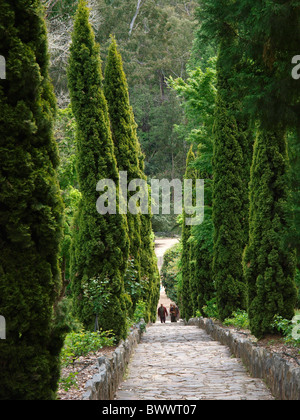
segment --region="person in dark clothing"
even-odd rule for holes
[[[161,305],[158,309],[158,316],[160,317],[161,323],[165,323],[166,319],[166,316],[168,316],[168,314],[167,310],[163,305],[162,303]]]
[[[177,322],[179,316],[179,312],[178,308],[175,304],[171,304],[170,311],[171,318],[171,322]]]
[[[170,309],[171,322],[175,322],[177,321],[176,317],[177,319],[176,314],[176,310],[175,305],[171,304]]]

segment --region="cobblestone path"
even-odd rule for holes
[[[176,323],[168,322],[164,324],[158,322],[148,327],[134,353],[130,362],[125,380],[121,384],[114,399],[119,400],[251,400],[269,400],[273,398],[262,380],[250,377],[240,360],[232,357],[228,348],[215,341],[203,330],[195,326],[187,326],[180,322]]]

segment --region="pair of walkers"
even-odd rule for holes
[[[179,317],[179,312],[178,308],[175,304],[171,304],[170,306],[170,310],[171,322],[177,322],[177,320]],[[165,323],[166,319],[167,315],[168,317],[168,312],[166,308],[165,308],[162,303],[161,305],[158,309],[158,315],[161,321],[161,323]]]

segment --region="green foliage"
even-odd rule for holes
[[[93,315],[102,315],[109,310],[109,305],[112,298],[111,293],[109,289],[110,279],[108,278],[101,279],[100,277],[94,277],[82,282],[83,296],[83,302],[85,313],[90,312],[90,316],[93,317]]]
[[[179,297],[177,292],[178,290],[178,283],[177,285],[179,270],[179,264],[181,252],[181,244],[175,244],[165,252],[163,259],[163,263],[162,265],[160,275],[161,273],[162,284],[165,289],[167,296],[175,303],[179,306]]]
[[[188,75],[187,79],[178,78],[174,80],[172,76],[168,79],[168,83],[172,89],[176,91],[178,97],[183,100],[182,105],[186,119],[180,126],[176,126],[176,129],[181,131],[184,130],[187,142],[192,142],[201,147],[201,159],[198,159],[198,169],[203,173],[211,173],[211,155],[209,159],[203,159],[204,150],[211,150],[212,155],[212,134],[214,115],[216,92],[216,57],[209,60],[207,67],[204,71],[199,67],[187,71]],[[207,166],[202,166],[205,162]]]
[[[60,162],[58,169],[58,176],[62,197],[64,204],[64,223],[63,238],[61,242],[61,247],[60,258],[63,286],[60,294],[61,298],[65,293],[70,281],[70,255],[73,232],[72,228],[73,224],[73,220],[81,198],[81,194],[78,188],[78,179],[76,169],[76,123],[70,106],[64,109],[58,109],[57,116],[55,122],[54,133],[58,146]]]
[[[212,216],[214,227],[214,243],[213,276],[216,286],[218,307],[221,320],[229,317],[234,311],[245,307],[245,300],[242,267],[241,263],[244,243],[241,220],[245,215],[242,211],[243,201],[241,195],[244,187],[241,177],[243,165],[243,157],[242,150],[239,140],[239,130],[235,120],[228,110],[229,106],[227,102],[226,93],[229,89],[224,75],[222,76],[221,62],[219,62],[219,81],[216,105],[215,138],[213,164],[214,177],[213,184],[213,211]]]
[[[138,127],[138,134],[145,156],[145,170],[148,175],[159,178],[168,178],[183,177],[187,149],[182,147],[182,140],[174,130],[174,124],[178,124],[183,117],[180,107],[180,103],[172,91],[167,88],[166,78],[171,74],[182,78],[185,74],[185,65],[190,55],[189,51],[192,45],[194,24],[193,13],[196,1],[187,2],[183,7],[180,1],[166,1],[158,3],[153,0],[149,0],[142,2],[130,33],[130,26],[137,9],[137,1],[131,0],[124,2],[107,2],[103,0],[97,0],[97,9],[102,19],[97,35],[100,45],[106,46],[112,33],[116,37],[124,62],[124,67],[128,80],[131,102]]]
[[[83,328],[83,326],[74,316],[73,311],[73,307],[72,298],[69,296],[65,296],[59,300],[56,305],[55,310],[55,323],[57,328],[66,333],[68,333],[72,331],[77,332]]]
[[[296,271],[295,282],[297,289],[297,297],[296,308],[300,308],[300,271],[298,268]]]
[[[247,199],[245,194],[236,199],[236,203],[244,204],[244,210],[235,209],[235,214],[241,213],[242,219],[232,221],[220,202],[213,202],[213,214],[215,228],[220,229],[214,215],[219,211],[225,222],[223,231],[225,242],[219,242],[220,255],[229,268],[235,267],[226,252],[233,245],[237,248],[230,252],[237,262],[241,259],[235,252],[239,251],[248,243],[243,259],[245,279],[247,283],[249,316],[251,331],[259,337],[273,331],[272,320],[275,314],[288,318],[292,317],[295,300],[295,288],[293,283],[295,254],[292,248],[298,244],[297,228],[292,229],[291,207],[297,212],[297,192],[288,203],[288,156],[286,152],[286,128],[292,126],[292,131],[297,132],[298,122],[299,84],[296,86],[291,75],[291,56],[296,55],[300,37],[300,32],[296,23],[299,17],[298,2],[293,1],[285,3],[264,1],[256,2],[245,0],[241,2],[203,0],[197,12],[201,25],[198,32],[200,38],[204,43],[213,40],[221,45],[222,59],[219,65],[218,76],[225,76],[227,85],[218,85],[218,96],[225,94],[224,101],[228,117],[232,117],[232,124],[237,123],[237,129],[244,131],[244,138],[237,136],[244,161],[238,172],[243,176],[235,176],[231,179],[237,186],[240,181],[247,185],[249,177],[248,165],[251,160],[251,138],[247,141],[247,126],[255,133],[258,129],[252,162],[250,188],[250,198],[249,241],[246,224],[243,220],[247,222]],[[242,297],[237,287],[230,286],[220,266],[216,266],[216,271],[220,276],[219,280],[215,278],[218,295],[222,286],[225,298],[224,305],[231,300],[228,294],[236,294],[236,298]],[[219,154],[225,157],[223,166],[230,182],[230,172],[225,165],[233,162],[223,147]],[[232,226],[236,229],[233,242],[228,234]],[[220,126],[220,132],[225,133],[226,124],[224,120]],[[218,172],[214,169],[214,183],[218,182]],[[297,176],[295,173],[293,189],[296,193]],[[236,272],[232,278],[241,278],[240,274]],[[240,153],[236,150],[233,154],[236,158]],[[238,161],[233,165],[238,168]],[[238,188],[242,191],[242,183]],[[215,237],[216,245],[219,238]],[[236,197],[231,193],[231,198]]]
[[[137,304],[134,312],[133,319],[135,323],[138,323],[142,321],[140,320],[145,320],[145,319],[147,316],[147,311],[146,302],[140,299],[140,300],[137,301]]]
[[[102,87],[102,78],[99,48],[95,41],[93,30],[89,22],[89,13],[84,1],[80,1],[75,19],[69,58],[68,76],[71,104],[77,127],[76,158],[79,187],[82,197],[75,220],[72,247],[71,274],[72,278],[72,291],[77,315],[87,329],[93,328],[94,316],[89,308],[85,308],[83,294],[83,286],[88,279],[97,279],[102,286],[105,279],[109,279],[107,290],[110,295],[109,308],[99,318],[100,327],[104,330],[113,330],[117,338],[125,338],[127,329],[126,324],[127,320],[124,286],[123,280],[128,260],[128,239],[126,218],[119,214],[119,202],[115,214],[100,215],[96,209],[96,203],[99,196],[95,188],[100,179],[109,179],[115,182],[118,198],[119,186],[118,172],[110,126],[107,104]]]
[[[243,329],[248,329],[249,327],[249,322],[248,315],[246,311],[238,310],[240,311],[233,312],[232,317],[230,318],[226,318],[223,322],[224,325],[232,326]]]
[[[206,211],[205,219],[201,225],[192,226],[190,243],[191,249],[190,263],[191,275],[190,281],[191,287],[191,296],[193,304],[194,312],[198,310],[201,314],[204,305],[213,298],[215,291],[215,286],[212,279],[213,242],[213,224],[208,209]]]
[[[77,384],[76,377],[78,374],[78,372],[70,372],[68,376],[65,377],[61,377],[59,383],[63,390],[67,392],[68,391],[72,388],[79,388]]]
[[[288,195],[287,182],[287,172],[288,160],[285,133],[283,129],[275,128],[269,131],[262,129],[257,136],[254,148],[254,156],[251,170],[250,193],[249,243],[245,249],[244,258],[244,270],[248,286],[248,298],[250,327],[253,334],[260,339],[264,334],[273,332],[272,322],[275,314],[290,320],[294,315],[294,310],[296,303],[296,289],[294,281],[296,257],[295,250],[287,246],[286,239],[290,226],[287,216],[287,199]]]
[[[144,295],[148,285],[147,283],[148,283],[146,278],[142,278],[138,279],[138,273],[136,269],[135,270],[135,266],[133,258],[129,257],[128,264],[125,274],[124,279],[124,284],[125,290],[134,302],[138,302],[140,298]]]
[[[215,296],[214,298],[205,303],[207,304],[203,306],[202,309],[201,313],[203,313],[205,317],[219,319],[219,313],[218,311],[217,300]]]
[[[130,105],[127,81],[123,68],[122,58],[118,50],[116,42],[113,37],[109,48],[105,71],[105,79],[104,90],[108,105],[112,135],[115,147],[115,154],[119,171],[127,171],[127,183],[129,184],[132,180],[139,179],[146,180],[143,163],[143,156],[137,135],[136,126],[132,109]],[[138,212],[133,215],[129,210],[127,213],[127,219],[129,239],[129,244],[130,266],[134,265],[134,275],[130,279],[130,294],[133,304],[134,311],[137,299],[144,298],[149,306],[149,315],[146,317],[147,321],[155,316],[158,297],[157,290],[159,279],[153,245],[151,220],[150,201],[148,204],[149,215],[145,215]],[[134,291],[132,288],[134,278],[137,284]],[[128,193],[128,199],[136,193],[137,192]],[[129,271],[127,269],[126,275],[128,280]]]
[[[65,288],[69,285],[70,279],[70,268],[71,248],[73,233],[73,228],[74,218],[78,208],[78,206],[82,197],[80,191],[77,189],[72,187],[70,184],[62,193],[62,197],[64,202],[64,225],[63,238],[61,242],[61,252],[60,256],[61,260],[61,270],[63,279],[63,283]]]
[[[61,352],[61,361],[63,366],[67,366],[70,364],[74,365],[74,363],[78,358],[82,356],[86,356],[89,352],[95,353],[102,348],[106,346],[113,346],[115,343],[115,338],[111,331],[102,331],[92,332],[83,330],[79,332],[72,332],[68,334],[65,339],[64,345]]]
[[[211,220],[212,190],[212,182],[213,128],[216,93],[216,58],[208,60],[206,68],[204,72],[199,65],[193,70],[190,66],[187,72],[189,77],[184,81],[181,77],[174,80],[171,76],[168,80],[169,85],[176,91],[178,96],[183,100],[182,104],[185,114],[185,124],[176,127],[176,130],[180,131],[187,141],[193,144],[197,152],[192,167],[197,170],[198,178],[205,179],[205,218],[203,224],[191,227],[190,237],[188,241],[190,249],[189,261],[190,269],[190,288],[191,298],[194,314],[197,311],[201,312],[203,305],[212,298],[214,291],[214,287],[212,279],[212,234],[213,226]]]
[[[105,78],[104,91],[108,106],[111,127],[115,153],[118,169],[127,172],[127,182],[129,183],[134,179],[140,178],[138,141],[134,131],[134,124],[132,112],[129,101],[128,89],[126,77],[123,68],[122,58],[117,49],[116,41],[113,37],[109,49],[105,69]],[[130,276],[131,284],[134,279],[139,286],[141,275],[140,257],[141,243],[141,218],[140,214],[133,214],[128,211],[127,218],[129,241],[130,268],[133,268],[134,276]],[[134,305],[136,304],[136,293],[130,295]],[[129,272],[127,269],[126,275],[128,279]]]
[[[78,189],[78,182],[76,170],[76,122],[70,104],[66,109],[58,109],[57,116],[55,122],[55,136],[58,146],[60,160],[60,164],[58,168],[58,175],[61,189],[66,190],[70,185]]]
[[[272,326],[284,336],[284,340],[286,344],[295,346],[296,347],[300,347],[300,326],[299,319],[297,322],[297,320],[293,322],[278,315],[275,315],[273,321]],[[295,338],[295,333],[296,333],[299,338]]]
[[[1,227],[0,244],[1,249],[0,262],[0,313],[7,319],[6,340],[1,340],[0,350],[1,372],[0,399],[21,400],[46,400],[55,398],[59,373],[59,354],[63,341],[63,331],[57,327],[53,309],[61,287],[61,276],[58,263],[59,253],[59,245],[62,235],[62,222],[63,208],[56,170],[59,162],[56,144],[53,137],[53,124],[56,108],[55,98],[49,75],[49,61],[46,29],[43,10],[39,0],[13,2],[3,0],[1,4],[0,15],[0,50],[6,61],[6,79],[0,80],[0,132],[0,158],[1,162],[0,177],[0,223]]]
[[[287,143],[288,141],[288,154],[290,163],[289,182],[291,192],[288,198],[290,211],[288,215],[291,228],[288,234],[287,242],[291,244],[296,248],[297,254],[297,262],[298,274],[300,267],[300,151],[299,134],[298,130],[295,129],[288,132]],[[297,307],[300,307],[300,303],[299,302]],[[299,281],[298,284],[299,287]]]
[[[180,309],[181,313],[181,316],[187,320],[193,315],[192,287],[191,284],[191,269],[190,265],[191,257],[191,245],[189,240],[191,233],[191,227],[186,223],[187,215],[184,209],[183,213],[182,230],[182,235],[181,240],[182,244],[181,263],[182,283],[181,296],[182,300]],[[193,165],[195,158],[193,151],[193,147],[191,146],[187,156],[186,166],[185,179],[192,179],[194,182],[197,177],[197,173],[193,167]]]

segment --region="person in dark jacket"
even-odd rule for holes
[[[166,316],[168,316],[168,314],[167,310],[163,305],[162,303],[161,305],[158,309],[158,316],[160,317],[161,323],[165,323],[166,319]]]
[[[171,322],[177,322],[177,321],[179,317],[179,311],[178,307],[174,304],[171,304],[170,308]]]

